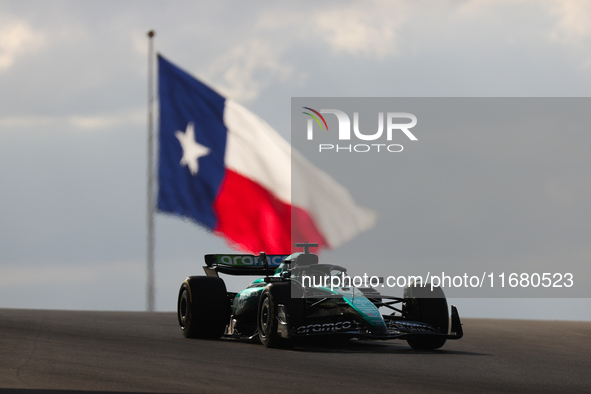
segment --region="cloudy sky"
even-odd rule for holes
[[[580,0],[545,1],[493,0],[315,2],[85,1],[0,1],[0,307],[76,309],[143,310],[145,306],[146,207],[147,30],[156,30],[155,49],[172,61],[262,117],[290,140],[290,97],[587,97],[591,89],[591,2]],[[158,214],[156,221],[156,309],[174,310],[179,283],[187,275],[200,273],[203,253],[230,251],[223,242],[188,222]],[[573,300],[556,312],[563,300],[457,300],[465,316],[591,319],[587,300]],[[576,203],[568,214],[578,213],[578,220],[589,222],[589,212]],[[587,187],[570,189],[577,201],[589,196]],[[591,251],[581,246],[577,258],[591,260]]]

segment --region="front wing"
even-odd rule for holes
[[[406,320],[401,317],[397,317],[388,315],[383,316],[387,329],[387,333],[379,333],[372,332],[362,323],[354,319],[346,320],[341,319],[335,320],[331,320],[328,316],[324,321],[320,321],[295,327],[290,327],[287,316],[280,314],[279,319],[278,332],[281,337],[286,338],[301,338],[325,335],[338,336],[347,336],[353,338],[372,340],[407,339],[415,337],[433,336],[444,337],[447,339],[458,339],[462,338],[463,334],[462,324],[456,307],[451,305],[451,328],[450,333],[441,333],[436,329],[430,325],[422,322]]]

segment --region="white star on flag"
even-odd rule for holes
[[[209,148],[200,144],[195,141],[194,124],[190,121],[187,125],[185,133],[178,131],[175,134],[181,145],[183,150],[183,156],[180,161],[180,164],[188,166],[192,175],[196,175],[198,171],[198,159],[209,154],[210,150]]]

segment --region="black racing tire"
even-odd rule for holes
[[[431,289],[431,284],[427,284],[423,286],[413,284],[404,290],[403,316],[405,319],[422,322],[428,324],[437,329],[440,333],[447,334],[449,325],[448,305],[443,290],[436,286]],[[435,336],[419,336],[408,338],[407,342],[411,348],[419,350],[429,350],[441,348],[446,343],[446,338]]]
[[[303,314],[303,299],[291,299],[291,287],[290,283],[277,283],[266,286],[260,297],[257,318],[257,329],[260,341],[264,345],[269,348],[290,347],[293,342],[289,339],[280,337],[277,332],[278,324],[278,307],[280,303],[285,306],[288,314],[290,323],[300,321]]]
[[[184,336],[188,338],[204,338],[213,339],[220,338],[224,333],[226,326],[229,322],[231,312],[230,307],[230,301],[227,295],[226,287],[224,282],[221,278],[204,276],[193,276],[187,278],[182,284],[180,288],[177,306],[177,313],[180,329]]]

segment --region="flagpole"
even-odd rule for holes
[[[147,272],[146,293],[147,291],[146,307],[148,312],[153,312],[155,309],[155,299],[154,295],[155,289],[154,266],[154,217],[155,205],[154,201],[153,172],[154,143],[153,130],[153,106],[154,102],[153,83],[153,38],[155,34],[154,30],[147,31],[149,51],[148,52],[148,142],[147,197]]]

